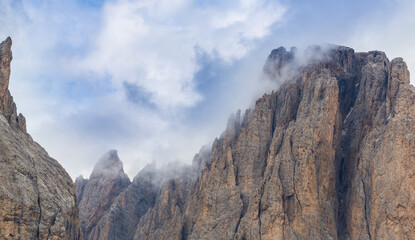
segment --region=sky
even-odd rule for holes
[[[292,46],[303,47],[314,44],[333,44],[349,46],[358,51],[381,50],[390,58],[403,57],[411,73],[415,72],[415,1],[407,0],[273,0],[231,0],[227,1],[157,0],[0,0],[0,40],[10,36],[13,41],[13,57],[10,89],[18,108],[26,116],[28,133],[48,151],[49,155],[58,160],[73,178],[81,174],[88,178],[96,161],[109,149],[116,149],[128,175],[131,179],[148,163],[165,164],[171,161],[189,163],[203,145],[208,145],[225,130],[227,118],[235,111],[252,107],[255,99],[278,88],[278,84],[264,81],[261,77],[262,68],[270,51],[280,46],[288,48]]]

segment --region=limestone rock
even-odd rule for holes
[[[165,211],[169,211],[174,210],[175,204],[170,204],[161,200],[162,199],[166,200],[179,198],[183,205],[191,189],[190,185],[195,183],[198,175],[205,163],[210,160],[210,149],[203,147],[195,157],[192,166],[185,166],[179,163],[171,163],[164,167],[156,168],[154,164],[148,165],[135,176],[133,182],[119,191],[113,191],[108,195],[108,189],[114,188],[116,181],[103,180],[111,175],[111,180],[124,175],[122,169],[122,165],[117,156],[116,161],[108,160],[113,158],[104,157],[97,163],[89,180],[85,179],[81,176],[76,179],[77,197],[80,201],[81,221],[84,232],[85,239],[129,240],[134,238],[137,231],[150,231],[139,225],[140,218],[147,214],[147,219],[151,218],[161,223],[165,220],[158,218],[164,216]],[[154,208],[155,205],[165,207],[159,212],[152,212],[153,215],[148,214],[149,209]],[[87,220],[96,215],[99,213],[100,219],[96,218],[92,221]],[[93,206],[103,206],[102,201],[106,201],[105,208],[98,208]],[[96,181],[98,184],[91,184],[91,181]],[[170,235],[162,234],[168,239]],[[168,224],[163,229],[169,229]],[[169,196],[173,194],[174,198]]]
[[[133,239],[184,239],[186,235],[182,228],[183,224],[181,216],[184,214],[186,203],[194,188],[202,167],[210,161],[210,152],[208,148],[204,146],[194,158],[192,166],[169,166],[165,169],[156,171],[163,176],[159,189],[155,198],[154,204],[150,206],[148,212],[141,218]]]
[[[26,133],[26,120],[22,114],[17,115],[17,109],[12,97],[10,93],[8,88],[9,84],[9,80],[11,69],[12,53],[11,49],[12,41],[10,37],[9,37],[0,44],[0,111],[5,118],[6,118],[10,125],[14,130],[18,130],[22,131]]]
[[[26,133],[25,119],[22,115],[16,116],[16,106],[8,89],[11,62],[12,58],[11,47],[11,39],[9,38],[0,44],[0,165],[0,239],[82,239],[75,195],[75,187],[70,177],[59,163],[50,157],[45,150]]]
[[[140,219],[154,204],[162,176],[154,167],[148,165],[136,176],[131,184],[122,192],[116,197],[108,212],[104,215],[91,234],[89,239],[98,239],[119,240],[132,239],[137,228],[138,223]]]
[[[193,183],[184,177],[167,181],[157,197],[155,206],[141,219],[134,239],[353,239],[415,239],[415,164],[415,88],[409,84],[409,74],[405,62],[399,58],[389,61],[383,52],[355,53],[353,49],[345,47],[336,47],[326,50],[317,47],[312,49],[319,56],[306,64],[294,66],[289,75],[284,75],[286,68],[296,61],[295,50],[288,52],[282,48],[273,51],[264,69],[274,80],[285,76],[285,81],[278,90],[257,100],[255,108],[246,111],[242,118],[238,112],[228,124],[227,130],[213,143],[210,160],[205,165],[199,177]]]
[[[336,46],[325,48],[314,46],[301,55],[294,49],[279,48],[272,51],[264,67],[265,74],[272,80],[283,82],[279,89],[257,100],[254,108],[232,115],[223,134],[214,141],[211,149],[205,149],[195,156],[192,166],[176,167],[171,165],[161,170],[147,168],[134,179],[133,183],[116,197],[110,208],[94,227],[102,239],[294,239],[415,239],[415,88],[410,84],[407,66],[400,57],[390,61],[383,52],[376,51],[357,53],[351,48]],[[85,201],[85,188],[90,184],[80,179],[77,184],[80,200]]]
[[[116,150],[111,150],[103,155],[101,159],[95,164],[93,171],[88,180],[78,177],[76,181],[77,191],[77,197],[79,201],[80,218],[82,230],[85,239],[100,239],[100,231],[97,232],[95,228],[105,214],[108,212],[116,197],[130,185],[130,180],[123,170],[123,164],[119,159]]]

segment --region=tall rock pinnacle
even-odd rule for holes
[[[70,239],[77,240],[82,239],[75,193],[75,186],[69,175],[57,161],[51,158],[48,154],[40,145],[33,141],[30,135],[26,133],[25,118],[20,114],[16,115],[16,106],[8,89],[12,56],[11,48],[12,40],[8,38],[0,44],[0,239]]]
[[[126,176],[123,169],[123,164],[120,160],[118,156],[118,154],[116,150],[110,150],[102,156],[99,160],[95,165],[92,173],[90,177],[90,179],[95,178],[101,176],[106,177],[115,176],[115,177],[119,175]]]
[[[17,115],[17,109],[12,97],[8,89],[9,85],[9,81],[11,69],[12,53],[11,49],[12,41],[10,37],[9,37],[0,44],[0,110],[5,117],[8,121],[11,127],[15,130],[20,130],[26,133],[26,120],[22,114]]]
[[[116,197],[130,185],[130,181],[128,177],[124,172],[122,163],[119,158],[116,150],[111,150],[102,156],[96,164],[92,173],[89,179],[84,179],[79,176],[76,180],[78,203],[79,201],[80,217],[83,234],[86,239],[96,239],[102,231],[96,231],[95,227],[109,210]]]

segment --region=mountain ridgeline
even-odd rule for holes
[[[78,209],[75,196],[75,186],[69,175],[57,161],[51,158],[43,148],[33,140],[26,130],[26,120],[22,114],[17,114],[17,109],[9,90],[9,85],[12,56],[12,40],[8,38],[0,44],[0,239],[60,239],[75,240],[82,239],[82,235],[78,215]]]
[[[98,163],[89,179],[78,178],[76,183],[84,235],[88,239],[415,239],[415,88],[410,84],[407,66],[400,57],[389,61],[384,52],[376,51],[357,53],[351,48],[335,46],[328,49],[313,47],[307,50],[305,61],[295,49],[288,51],[281,47],[272,51],[264,67],[265,74],[274,81],[282,82],[279,89],[258,99],[254,107],[243,114],[238,112],[230,118],[226,129],[219,139],[215,139],[211,149],[204,148],[195,157],[192,165],[168,171],[147,166],[130,183],[123,171],[115,152],[109,152],[113,162],[104,166],[118,166],[113,174],[93,174],[103,167]]]
[[[129,239],[369,239],[415,239],[415,89],[410,83],[409,72],[404,61],[400,57],[390,61],[383,52],[376,51],[357,53],[351,48],[335,46],[329,48],[313,47],[303,53],[293,48],[289,51],[281,47],[272,51],[264,65],[264,73],[270,80],[282,83],[278,89],[261,97],[252,109],[232,115],[223,134],[213,142],[211,148],[203,147],[190,165],[171,164],[161,170],[149,164],[130,181],[115,150],[108,151],[97,163],[89,178],[78,177],[75,184],[59,163],[50,157],[44,149],[32,139],[26,130],[26,120],[22,114],[17,114],[17,109],[9,90],[10,71],[12,58],[12,40],[8,38],[0,44],[0,239]]]

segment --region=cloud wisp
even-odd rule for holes
[[[171,1],[129,0],[104,1],[97,4],[81,1],[41,1],[36,4],[26,0],[16,1],[2,1],[0,22],[4,28],[0,29],[0,36],[12,36],[14,43],[13,49],[15,58],[13,62],[12,89],[20,111],[27,116],[29,132],[48,150],[51,155],[59,160],[72,176],[80,174],[88,175],[94,163],[102,153],[112,148],[118,149],[128,175],[133,175],[148,162],[177,160],[190,161],[199,148],[218,134],[220,127],[209,124],[209,118],[195,124],[192,114],[202,114],[198,109],[200,104],[211,102],[206,97],[206,89],[200,87],[200,73],[206,62],[200,61],[202,55],[210,62],[217,61],[219,66],[230,69],[252,51],[262,39],[271,34],[271,28],[283,18],[286,8],[276,1],[252,1],[248,0],[221,2],[178,0]],[[211,113],[211,119],[221,114]],[[222,108],[218,105],[217,112],[223,112]]]

